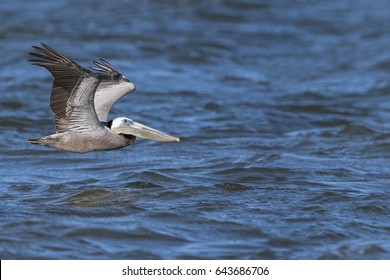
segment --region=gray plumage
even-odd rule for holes
[[[135,89],[134,84],[121,74],[110,64],[101,58],[99,62],[94,61],[96,74],[92,71],[82,67],[72,60],[66,57],[47,45],[42,43],[42,47],[32,46],[37,51],[30,54],[35,58],[30,60],[36,65],[46,68],[52,74],[54,78],[50,101],[50,108],[55,117],[56,134],[36,139],[28,139],[29,143],[38,144],[72,152],[84,153],[94,151],[119,149],[134,142],[136,135],[126,134],[127,131],[138,133],[139,127],[143,129],[147,128],[147,132],[154,137],[148,139],[159,141],[178,141],[178,139],[142,125],[125,118],[114,119],[115,129],[107,124],[107,118],[112,105],[124,95]]]

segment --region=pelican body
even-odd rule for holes
[[[36,139],[28,139],[29,143],[52,147],[71,152],[81,153],[119,149],[127,146],[133,143],[137,137],[163,142],[179,141],[179,138],[173,137],[158,130],[143,125],[128,118],[122,117],[108,121],[109,112],[114,103],[126,94],[135,90],[135,85],[115,69],[111,64],[104,60],[94,61],[95,66],[92,71],[82,67],[72,60],[45,44],[41,43],[42,47],[32,46],[37,51],[29,54],[35,57],[31,60],[36,65],[44,67],[53,75],[54,79],[50,99],[50,108],[55,117],[55,123],[56,133],[48,136]]]

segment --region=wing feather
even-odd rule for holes
[[[35,58],[30,60],[36,65],[44,67],[52,74],[54,78],[50,100],[50,108],[55,117],[55,126],[58,134],[69,130],[74,130],[79,131],[84,130],[95,129],[101,125],[96,114],[94,107],[94,98],[95,92],[101,80],[92,72],[82,67],[72,60],[66,57],[42,42],[42,47],[32,46],[36,52],[30,54]]]
[[[109,112],[115,102],[128,93],[135,90],[135,87],[133,83],[129,81],[126,77],[116,70],[111,64],[101,58],[99,61],[94,61],[95,67],[91,68],[96,71],[96,75],[102,80],[98,87],[95,96],[95,100],[94,102],[97,116],[101,122],[107,122]]]

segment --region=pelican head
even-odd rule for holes
[[[180,140],[179,138],[171,136],[165,133],[155,129],[136,122],[131,119],[123,117],[116,118],[108,123],[112,131],[118,134],[131,135],[142,138],[160,142],[172,142],[174,141],[179,142]]]

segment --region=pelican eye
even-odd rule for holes
[[[123,118],[122,123],[130,124],[133,124],[133,120],[129,119],[124,119]]]

